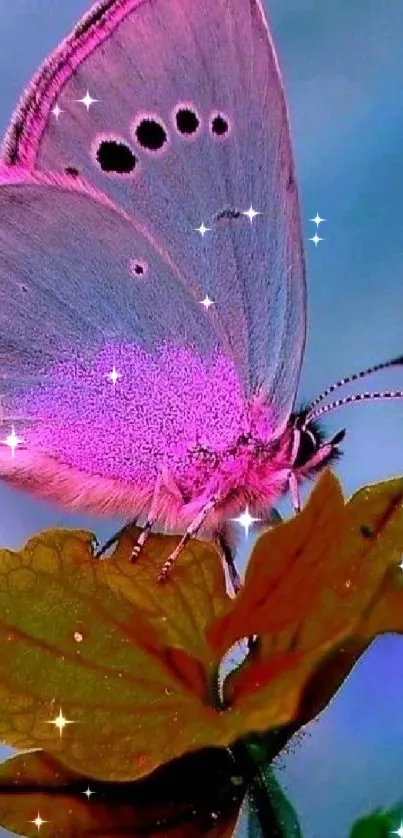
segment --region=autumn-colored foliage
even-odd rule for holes
[[[238,748],[237,742],[250,743],[251,735],[261,735],[266,743],[261,752],[269,763],[276,751],[268,746],[281,730],[293,732],[323,709],[372,640],[381,632],[403,632],[403,573],[401,565],[403,546],[403,478],[363,489],[345,504],[337,479],[329,471],[321,477],[301,515],[262,534],[252,551],[243,588],[236,598],[229,597],[219,554],[213,544],[193,540],[181,556],[166,586],[158,586],[158,573],[178,537],[151,535],[137,564],[128,561],[136,529],[122,537],[112,557],[99,562],[92,558],[92,534],[61,529],[34,536],[20,552],[0,550],[0,740],[17,748],[43,748],[47,757],[25,756],[26,765],[53,766],[59,760],[61,784],[77,773],[88,780],[119,783],[138,781],[182,756],[193,753],[195,761],[204,749]],[[224,679],[220,667],[224,655],[240,638],[255,638],[248,653]],[[235,818],[244,789],[241,776],[242,795],[237,795],[220,827],[226,830]],[[59,714],[70,723],[59,729],[55,721]]]

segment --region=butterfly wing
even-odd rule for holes
[[[277,64],[261,6],[254,0],[204,0],[196,11],[190,0],[104,0],[92,9],[36,76],[12,121],[4,146],[0,193],[1,307],[0,355],[4,414],[17,421],[30,445],[15,458],[29,470],[32,456],[55,455],[60,461],[99,478],[136,480],[148,489],[165,455],[174,456],[176,440],[193,441],[201,429],[209,440],[231,438],[231,414],[237,422],[243,401],[260,390],[271,403],[276,426],[283,424],[292,408],[304,345],[305,289],[299,218],[286,108]],[[112,367],[123,375],[115,385],[106,377]],[[251,219],[244,214],[251,205],[260,214]],[[196,230],[202,223],[210,229],[203,235]],[[200,302],[207,297],[214,302],[209,308]],[[161,460],[150,456],[160,448]],[[132,474],[135,456],[139,472]],[[17,468],[8,461],[10,475]]]
[[[136,487],[146,502],[166,461],[173,467],[202,430],[213,445],[230,441],[242,410],[242,393],[230,355],[220,347],[220,325],[215,312],[203,310],[193,288],[168,256],[135,221],[100,194],[66,176],[29,174],[24,170],[3,170],[0,192],[0,278],[0,387],[5,428],[17,427],[22,444],[14,458],[6,444],[0,447],[0,471],[9,480],[22,483],[47,497],[84,508],[113,512],[138,509],[126,487]],[[149,266],[146,282],[133,275],[130,267],[134,252],[139,263]],[[94,475],[95,481],[83,482],[83,475]],[[226,416],[224,429],[215,416]]]

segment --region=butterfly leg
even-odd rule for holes
[[[166,582],[169,574],[178,557],[192,536],[193,536],[197,533],[210,511],[215,507],[218,502],[219,498],[215,496],[208,501],[195,518],[189,525],[177,546],[167,559],[160,572],[158,579],[160,583]]]
[[[158,476],[155,485],[152,498],[150,510],[146,522],[139,535],[135,544],[134,544],[130,558],[130,562],[134,562],[138,558],[145,543],[149,536],[158,516],[157,514],[157,510],[160,494],[161,487],[163,480],[163,471]]]
[[[295,513],[299,513],[301,510],[301,505],[299,489],[297,479],[293,471],[291,471],[289,477],[288,487],[290,492],[292,505]]]
[[[136,525],[137,519],[133,519],[126,523],[105,542],[94,554],[94,558],[99,559],[109,548],[115,544],[118,540],[127,530]]]
[[[231,582],[234,593],[237,594],[240,590],[242,586],[241,580],[236,567],[231,547],[222,532],[217,534],[217,543],[220,551],[227,565],[229,577]]]
[[[141,550],[149,535],[155,522],[154,518],[149,517],[146,521],[132,549],[130,560],[132,563],[137,559],[140,554]],[[124,525],[99,548],[94,555],[94,558],[99,559],[127,530],[136,525],[137,518],[128,522]]]
[[[155,522],[155,518],[150,517],[146,521],[144,526],[141,531],[132,549],[130,558],[130,562],[134,562],[139,556],[143,547],[151,532],[153,526]]]

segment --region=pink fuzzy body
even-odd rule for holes
[[[19,395],[15,408],[25,419],[25,427],[18,435],[24,440],[12,457],[8,445],[0,446],[0,467],[3,478],[13,484],[67,507],[96,513],[134,517],[148,514],[157,479],[161,480],[156,510],[158,525],[173,530],[185,528],[209,499],[217,494],[223,499],[206,521],[206,530],[217,529],[226,517],[238,514],[247,504],[254,513],[265,512],[286,489],[291,461],[291,433],[286,431],[274,441],[271,411],[259,397],[246,404],[231,360],[219,353],[203,361],[186,347],[164,346],[152,357],[131,345],[107,346],[92,361],[69,360],[55,364],[47,372],[45,382]],[[114,386],[107,376],[113,363],[121,375]]]

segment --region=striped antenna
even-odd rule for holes
[[[403,391],[383,391],[379,392],[366,392],[358,394],[352,394],[334,401],[325,405],[320,406],[315,410],[310,410],[305,419],[304,428],[308,424],[322,415],[351,403],[363,400],[390,399],[403,399]]]
[[[334,383],[320,393],[309,405],[309,411],[313,408],[329,395],[337,389],[349,383],[357,380],[384,369],[397,365],[403,365],[403,356],[400,356],[391,360],[377,364],[357,373],[355,373]]]

